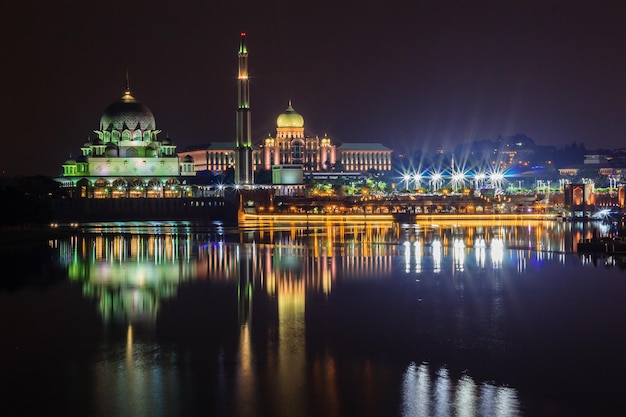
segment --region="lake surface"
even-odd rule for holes
[[[609,233],[601,225],[519,221],[511,222],[364,225],[278,226],[259,229],[211,224],[173,223],[82,224],[71,238],[51,240],[47,244],[3,250],[0,296],[0,416],[585,416],[624,416],[626,411],[623,395],[626,385],[626,268],[621,258],[578,256],[575,243],[594,232]]]

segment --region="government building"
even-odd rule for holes
[[[252,156],[254,171],[263,170],[272,170],[275,166],[291,165],[300,165],[306,174],[339,172],[357,174],[371,172],[390,173],[392,169],[392,150],[379,143],[344,143],[338,146],[325,134],[321,139],[317,136],[313,137],[306,134],[304,117],[296,111],[290,102],[286,110],[277,116],[275,136],[269,135],[258,145],[253,147]],[[178,153],[179,158],[193,159],[193,169],[197,172],[219,173],[230,168],[236,169],[236,144],[232,142],[215,142],[207,145],[194,147]]]

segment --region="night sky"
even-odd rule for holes
[[[2,143],[0,169],[4,175],[60,175],[62,161],[79,155],[80,147],[97,127],[103,110],[122,95],[128,68],[133,95],[153,111],[158,127],[181,149],[214,141],[234,141],[235,131],[237,52],[240,32],[247,32],[250,61],[253,142],[257,143],[269,133],[275,133],[275,117],[286,108],[289,100],[304,117],[308,135],[327,134],[337,142],[380,142],[398,151],[452,147],[463,142],[521,133],[530,136],[539,144],[561,146],[583,141],[588,149],[626,146],[626,7],[617,1],[351,1],[239,1],[231,0],[185,1],[16,0],[3,6],[0,19],[3,91],[1,103]]]

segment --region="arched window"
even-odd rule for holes
[[[162,197],[161,196],[162,187],[160,181],[157,179],[151,179],[148,183],[147,193],[147,197],[154,198]]]
[[[164,186],[164,196],[168,198],[173,198],[180,197],[181,193],[181,191],[180,182],[176,179],[168,179]]]
[[[100,178],[94,183],[94,198],[106,198],[110,197],[110,189],[108,181],[106,179]]]
[[[124,130],[122,133],[122,140],[127,141],[129,141],[131,136],[131,134],[129,130]]]
[[[129,157],[137,157],[138,155],[138,150],[135,148],[128,148],[126,151],[126,156]]]
[[[582,187],[575,187],[572,194],[573,196],[573,204],[576,205],[580,205],[583,203],[584,199],[584,191]]]
[[[291,152],[293,161],[294,160],[299,160],[303,159],[304,155],[304,149],[303,144],[301,141],[297,140],[292,143]]]
[[[111,194],[113,198],[117,198],[126,197],[127,193],[127,183],[124,179],[119,178],[114,181],[112,185]]]
[[[143,181],[141,179],[135,178],[130,182],[129,191],[129,196],[132,198],[139,198],[144,196],[145,189],[145,185]]]
[[[120,132],[115,130],[111,132],[111,140],[116,142],[119,141],[120,137]]]
[[[141,141],[142,137],[141,131],[138,129],[133,131],[133,140],[137,141]]]

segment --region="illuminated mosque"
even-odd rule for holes
[[[124,197],[135,198],[144,197],[149,198],[190,196],[191,189],[187,184],[186,178],[195,176],[192,158],[183,158],[179,160],[176,149],[168,137],[158,138],[161,131],[157,130],[154,116],[148,107],[137,100],[131,93],[127,76],[126,89],[122,97],[107,107],[101,117],[99,129],[94,131],[98,138],[88,140],[81,148],[82,155],[75,159],[71,158],[64,163],[62,177],[55,179],[68,189],[74,189],[76,197],[89,198],[117,198]]]

